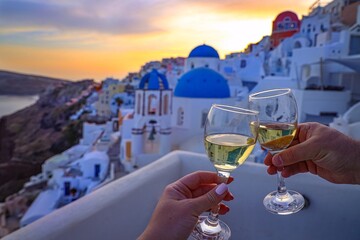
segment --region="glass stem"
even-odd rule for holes
[[[214,226],[218,224],[219,220],[218,219],[219,214],[218,214],[220,206],[219,203],[217,206],[213,207],[209,213],[208,218],[206,220],[208,225]]]
[[[220,224],[219,223],[218,217],[219,215],[220,204],[218,204],[211,209],[208,216],[205,220],[205,224],[210,226],[213,227],[214,227]],[[227,183],[229,176],[230,178],[230,173],[228,172],[218,171],[217,174],[218,174],[219,182],[223,183]]]
[[[281,174],[281,171],[279,171],[278,170],[277,175],[278,189],[277,187],[278,194],[282,195],[286,194],[287,190],[286,188],[284,179]]]
[[[283,167],[280,169],[278,169],[277,174],[277,192],[279,196],[284,196],[287,192],[287,190],[284,179],[281,174],[281,173],[283,169]],[[278,153],[282,151],[270,151],[270,152],[273,156]]]

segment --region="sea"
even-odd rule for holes
[[[0,95],[0,117],[14,113],[24,108],[33,104],[39,99],[38,95],[25,96],[9,95]]]

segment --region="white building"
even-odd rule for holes
[[[110,161],[108,156],[106,153],[98,151],[93,151],[85,154],[83,157],[67,166],[63,166],[62,168],[57,168],[52,170],[51,178],[49,179],[47,188],[39,194],[20,221],[20,225],[23,227],[39,219],[61,207],[95,190],[105,180],[108,175],[110,167]]]
[[[136,92],[135,105],[134,113],[132,117],[122,121],[121,132],[122,137],[121,148],[121,162],[125,166],[127,171],[132,171],[134,166],[143,166],[174,150],[181,149],[196,152],[204,152],[203,147],[203,135],[205,120],[211,105],[215,103],[236,105],[237,95],[242,87],[234,85],[230,87],[228,81],[217,71],[220,66],[219,54],[212,47],[205,45],[200,45],[192,50],[185,64],[185,69],[190,69],[182,75],[177,82],[174,92],[170,89],[166,77],[155,70],[145,75],[142,79]],[[129,132],[131,126],[131,135]]]
[[[120,148],[122,164],[126,167],[127,171],[131,171],[133,166],[137,165],[137,159],[144,155],[151,155],[155,157],[159,157],[171,151],[170,139],[171,131],[172,96],[172,89],[170,89],[165,75],[161,74],[157,70],[153,69],[152,71],[144,75],[140,82],[138,89],[135,92],[135,106],[134,113],[131,119],[123,119],[121,131],[122,135],[121,148]],[[131,128],[131,136],[129,133]]]
[[[334,117],[343,114],[349,107],[353,103],[360,100],[360,85],[357,80],[360,72],[360,52],[359,48],[360,34],[360,17],[359,4],[351,1],[337,0],[326,6],[313,8],[312,12],[301,20],[301,25],[300,32],[293,35],[285,39],[275,48],[269,52],[268,57],[264,63],[266,72],[270,74],[260,79],[252,91],[260,91],[273,88],[282,88],[286,87],[294,89],[299,108],[300,121],[305,121],[308,119],[316,119],[325,115]],[[343,6],[337,7],[332,10],[334,6]]]

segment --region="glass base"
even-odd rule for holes
[[[194,240],[227,240],[229,239],[231,235],[231,231],[227,224],[226,225],[223,221],[219,220],[219,224],[221,229],[219,233],[218,230],[218,226],[213,228],[210,227],[208,230],[203,228],[205,227],[202,224],[207,217],[208,216],[200,216],[199,219],[198,223],[192,233],[188,239],[189,240],[193,239]]]
[[[270,193],[264,198],[263,203],[266,209],[270,212],[276,214],[283,215],[287,215],[295,213],[299,211],[304,207],[305,201],[302,195],[296,191],[288,190],[288,191],[282,194],[281,194],[276,191]]]

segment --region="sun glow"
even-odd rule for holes
[[[4,9],[8,3],[9,9],[16,13],[3,14],[0,18],[0,65],[2,69],[50,76],[76,80],[84,78],[93,78],[99,81],[109,76],[122,79],[130,72],[138,71],[142,65],[149,61],[178,56],[187,57],[191,50],[198,45],[205,43],[214,47],[222,58],[229,53],[242,51],[248,44],[260,41],[262,37],[271,33],[272,20],[282,11],[291,9],[299,15],[305,13],[308,3],[291,1],[286,3],[276,0],[270,4],[259,5],[243,1],[224,0],[221,4],[217,1],[208,1],[204,3],[196,1],[171,1],[163,2],[159,0],[152,3],[144,2],[146,6],[138,6],[136,2],[128,1],[117,3],[123,12],[137,10],[133,14],[123,15],[115,14],[114,6],[96,3],[91,3],[97,6],[89,6],[80,1],[62,2],[62,8],[56,8],[50,3],[45,4],[41,9],[42,4],[39,0],[37,12],[51,10],[53,15],[48,15],[50,21],[44,21],[41,16],[36,16],[29,11],[20,10],[9,4],[18,4],[7,0],[0,8],[5,13]],[[28,21],[24,21],[22,17],[16,18],[14,14],[25,14]],[[89,9],[96,9],[96,14],[89,14]],[[69,14],[65,18],[62,14]]]

